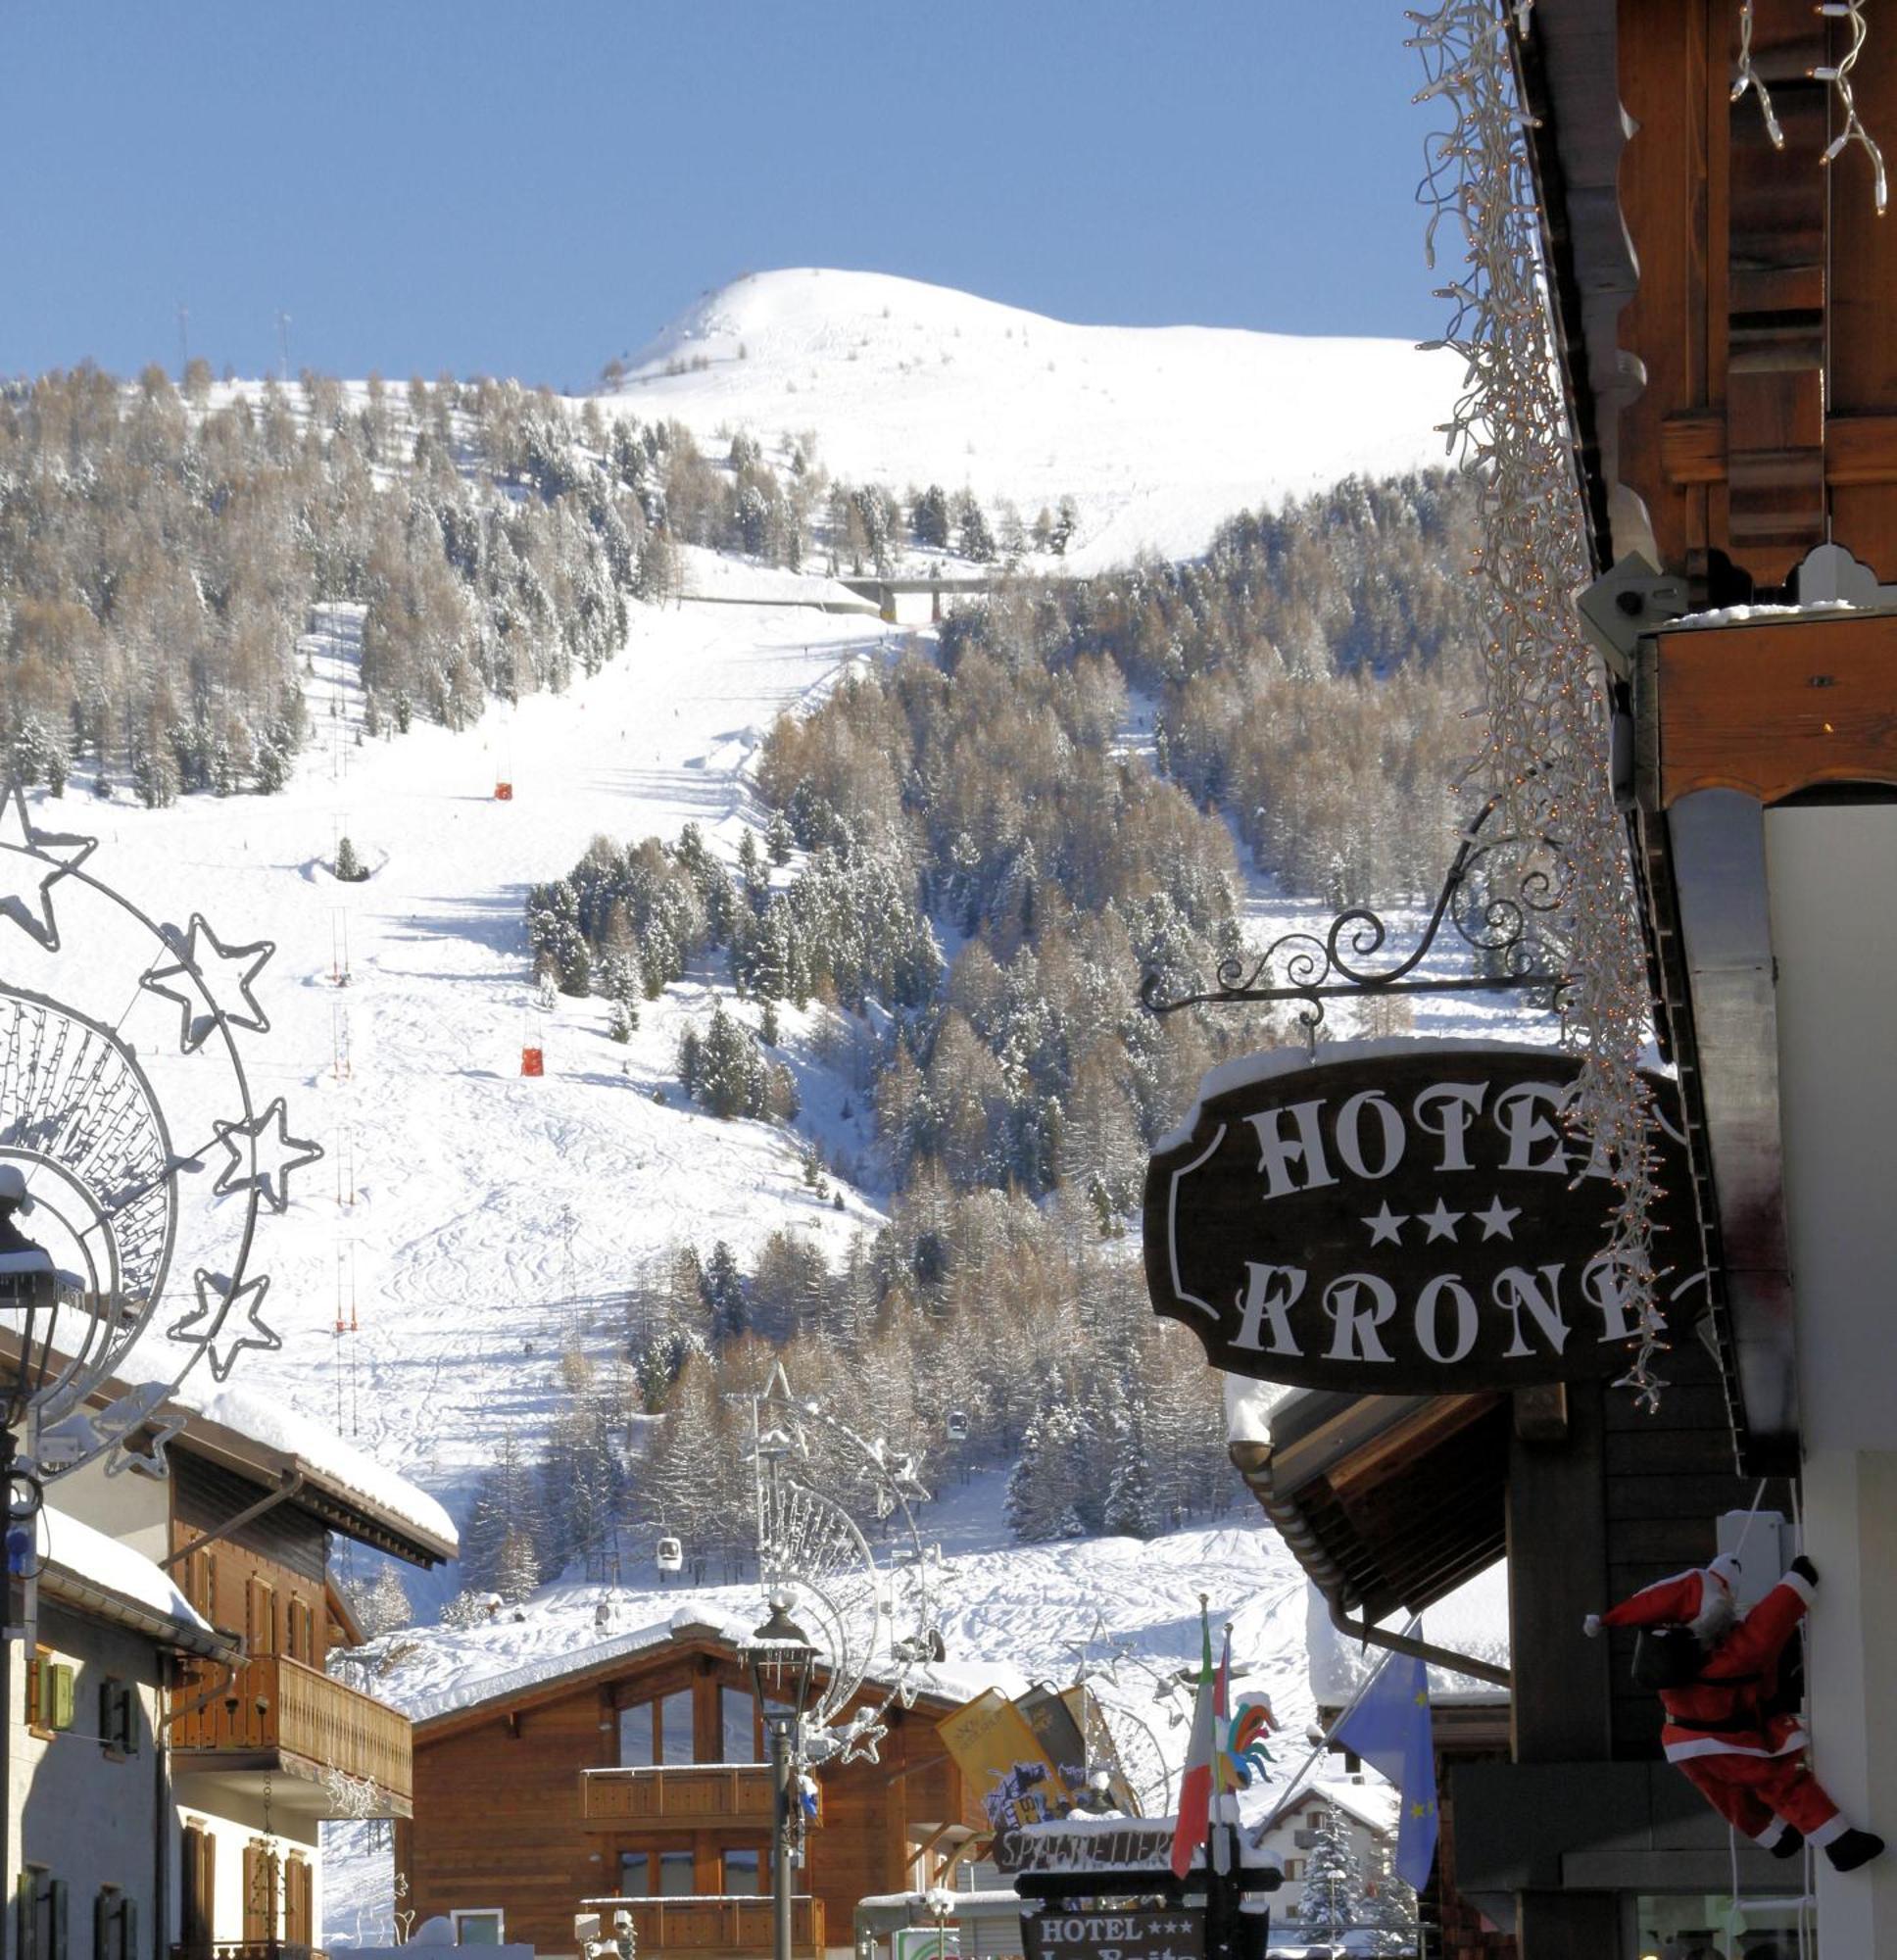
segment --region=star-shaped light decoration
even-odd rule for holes
[[[41,830],[33,824],[20,784],[11,782],[0,796],[0,917],[9,918],[47,953],[58,953],[61,941],[52,902],[52,887],[77,869],[97,847],[97,840],[74,834]]]
[[[1386,1200],[1376,1214],[1363,1217],[1362,1222],[1371,1229],[1371,1246],[1386,1243],[1394,1245],[1400,1244],[1400,1227],[1408,1221],[1408,1214],[1394,1214]]]
[[[194,1275],[199,1306],[168,1329],[170,1339],[199,1348],[217,1382],[225,1381],[243,1348],[276,1351],[281,1346],[280,1337],[260,1318],[260,1309],[270,1283],[267,1275],[235,1285],[229,1277],[200,1268]]]
[[[252,992],[252,983],[275,951],[273,942],[262,941],[240,946],[226,946],[200,913],[194,913],[187,933],[167,926],[165,934],[176,956],[171,963],[153,966],[140,977],[140,988],[178,1004],[181,1012],[180,1043],[183,1054],[194,1053],[219,1025],[268,1033],[270,1022]],[[241,1009],[224,1005],[218,985],[224,977],[216,963],[208,966],[201,940],[218,962],[244,969],[229,978],[242,1002]],[[202,990],[202,994],[164,983],[188,977]]]
[[[1449,1211],[1444,1200],[1439,1198],[1432,1210],[1417,1214],[1418,1219],[1427,1229],[1427,1243],[1444,1239],[1454,1242],[1457,1236],[1455,1228],[1465,1214]]]
[[[231,1154],[214,1186],[214,1197],[256,1189],[278,1214],[288,1209],[288,1172],[319,1159],[324,1152],[315,1141],[295,1138],[287,1134],[285,1102],[280,1096],[249,1121],[215,1121],[216,1138]],[[238,1140],[248,1139],[248,1151]],[[274,1125],[274,1135],[266,1134]]]
[[[1512,1242],[1512,1222],[1521,1214],[1521,1207],[1506,1207],[1497,1195],[1485,1209],[1474,1212],[1472,1216],[1484,1225],[1484,1241],[1499,1237]]]
[[[1091,1629],[1083,1641],[1068,1641],[1062,1643],[1074,1659],[1073,1684],[1078,1687],[1093,1678],[1103,1678],[1118,1687],[1120,1662],[1133,1656],[1134,1644],[1130,1640],[1112,1634],[1100,1609],[1096,1608]]]

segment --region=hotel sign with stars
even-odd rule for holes
[[[1286,1052],[1256,1056],[1209,1075],[1187,1127],[1159,1145],[1148,1165],[1143,1211],[1146,1277],[1155,1311],[1191,1326],[1216,1366],[1254,1379],[1351,1393],[1433,1393],[1521,1387],[1620,1373],[1639,1333],[1607,1246],[1616,1188],[1604,1163],[1590,1159],[1563,1120],[1581,1063],[1554,1050],[1405,1043],[1343,1047],[1316,1065]],[[1656,1215],[1655,1262],[1672,1319],[1695,1314],[1705,1284],[1675,1085],[1656,1077],[1658,1184],[1666,1195]]]
[[[1039,1960],[1202,1960],[1206,1949],[1205,1913],[1201,1907],[1152,1911],[1081,1912],[1051,1906],[1040,1914],[1024,1918],[1024,1931]]]

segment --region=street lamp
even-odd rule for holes
[[[776,1960],[790,1960],[792,1940],[791,1851],[801,1722],[807,1703],[816,1652],[810,1638],[789,1617],[790,1596],[782,1592],[772,1593],[768,1618],[754,1631],[744,1651],[769,1741],[774,1792],[772,1857],[773,1916],[773,1952]]]

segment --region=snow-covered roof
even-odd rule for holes
[[[1510,1663],[1507,1561],[1499,1561],[1432,1605],[1416,1630],[1416,1638],[1440,1647],[1503,1667]],[[1319,1706],[1338,1707],[1348,1701],[1369,1671],[1383,1661],[1384,1651],[1368,1647],[1334,1625],[1325,1596],[1315,1585],[1308,1585],[1307,1641],[1311,1688]],[[1434,1666],[1429,1669],[1430,1695],[1434,1704],[1506,1704],[1510,1691],[1499,1686]],[[1408,1625],[1408,1615],[1396,1614],[1381,1623],[1383,1631],[1401,1634]]]
[[[510,1699],[527,1690],[661,1644],[673,1637],[674,1619],[657,1621],[580,1648],[543,1654],[528,1662],[483,1676],[462,1677],[447,1689],[407,1701],[406,1711],[416,1724],[491,1702]]]
[[[294,1458],[307,1474],[411,1527],[453,1553],[459,1545],[458,1533],[447,1511],[431,1496],[321,1424],[277,1399],[268,1399],[237,1387],[225,1386],[200,1401],[181,1395],[175,1399],[207,1420]]]
[[[745,1620],[720,1611],[701,1594],[690,1604],[630,1630],[582,1645],[563,1645],[515,1665],[479,1673],[480,1656],[446,1688],[405,1699],[401,1704],[415,1724],[513,1697],[574,1675],[585,1674],[676,1639],[702,1637],[736,1649],[756,1644],[752,1628]],[[996,1665],[940,1663],[910,1670],[908,1678],[921,1694],[951,1705],[968,1699],[992,1686],[1004,1687],[1011,1695],[1027,1685],[1015,1668]]]
[[[170,1627],[153,1626],[147,1630],[162,1636],[168,1631],[183,1644],[200,1649],[222,1648],[228,1643],[202,1618],[164,1569],[126,1544],[48,1504],[40,1513],[37,1532],[43,1583],[51,1595],[79,1596],[79,1603],[97,1605],[104,1603],[129,1607]],[[106,1595],[106,1601],[84,1598],[86,1592]]]

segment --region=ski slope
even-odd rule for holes
[[[972,489],[985,504],[1010,499],[1026,522],[1071,494],[1082,523],[1063,563],[1076,572],[1126,563],[1143,551],[1176,558],[1202,552],[1218,524],[1241,510],[1325,488],[1351,472],[1385,476],[1443,462],[1443,424],[1462,374],[1457,357],[1391,340],[1294,336],[1196,327],[1134,328],[1070,324],[949,289],[879,273],[806,268],[754,273],[705,296],[628,361],[626,373],[601,400],[649,421],[676,417],[718,455],[740,427],[758,435],[768,457],[805,429],[817,432],[817,460],[835,478],[885,483],[900,497],[909,485]]]
[[[876,619],[783,605],[636,606],[628,643],[615,661],[563,696],[532,696],[461,734],[418,723],[404,737],[360,745],[359,609],[324,609],[306,646],[315,736],[284,795],[219,800],[198,795],[160,811],[72,789],[62,801],[31,797],[36,823],[100,839],[88,868],[163,921],[203,913],[225,944],[268,938],[276,949],[255,983],[271,1030],[239,1037],[257,1100],[284,1097],[290,1133],[321,1143],[324,1161],[289,1173],[290,1209],[263,1222],[256,1265],[272,1277],[263,1316],[282,1339],[278,1352],[246,1351],[235,1379],[255,1398],[281,1397],[442,1498],[454,1512],[510,1424],[531,1450],[554,1397],[559,1348],[575,1334],[597,1350],[623,1333],[610,1300],[669,1242],[728,1240],[743,1260],[775,1228],[803,1230],[831,1255],[875,1213],[846,1188],[840,1211],[805,1191],[794,1143],[759,1122],[718,1122],[684,1103],[672,1072],[679,1028],[708,1008],[708,986],[690,978],[642,1009],[642,1026],[625,1047],[608,1040],[606,1003],[559,998],[551,1013],[533,1005],[522,906],[529,883],[563,874],[595,835],[673,837],[691,819],[729,854],[754,804],[747,768],[771,718],[823,691],[851,662],[885,660],[897,645]],[[3,921],[10,982],[58,995],[60,960]],[[136,993],[121,1030],[138,1049],[177,1044],[176,1007]],[[216,1154],[180,1180],[181,1246],[215,1209]],[[861,1150],[868,1132],[835,1120],[828,1075],[810,1083],[811,1119]],[[328,867],[345,834],[374,874],[362,884],[337,883]],[[83,916],[68,903],[69,954],[85,953]],[[792,1063],[807,1073],[794,1011],[783,1016]],[[521,1077],[522,1047],[544,1050],[545,1077]],[[182,1301],[191,1285],[183,1253],[170,1289]]]

